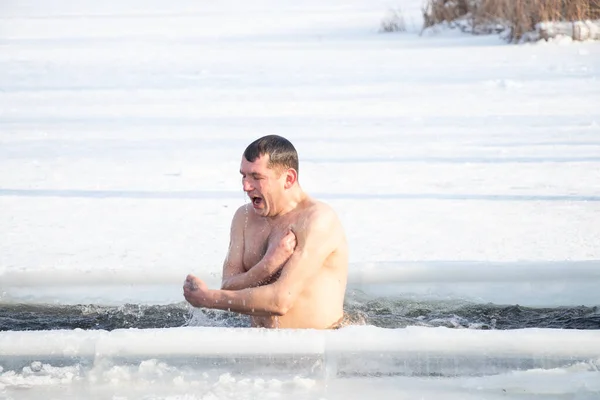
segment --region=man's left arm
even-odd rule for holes
[[[322,267],[326,259],[337,246],[339,239],[338,235],[331,232],[338,223],[335,213],[329,207],[321,205],[318,209],[314,210],[301,225],[305,225],[296,231],[297,245],[296,249],[285,265],[278,280],[268,285],[235,291],[223,290],[209,290],[204,283],[193,277],[189,276],[184,287],[184,295],[191,304],[197,307],[214,308],[252,315],[269,316],[284,315],[291,308],[308,283]]]

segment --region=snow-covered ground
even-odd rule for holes
[[[0,9],[0,302],[94,303],[172,303],[182,301],[181,284],[190,271],[217,285],[227,244],[231,215],[244,200],[238,172],[241,153],[251,140],[273,132],[290,138],[301,154],[300,182],[309,192],[333,205],[344,222],[351,246],[351,286],[387,296],[448,299],[538,306],[600,305],[600,47],[595,43],[542,43],[511,46],[492,36],[475,37],[447,31],[420,35],[419,0],[378,1],[350,0],[287,2],[270,1],[52,1],[4,1]],[[269,395],[340,398],[376,385],[382,395],[397,398],[526,398],[537,395],[598,396],[598,349],[590,347],[574,365],[531,365],[527,371],[504,370],[498,375],[473,378],[414,378],[403,376],[328,379],[325,393],[322,379],[295,373],[280,379],[273,367],[247,381],[226,373],[194,378],[203,389],[195,391],[183,367],[137,360],[161,387],[135,386],[125,364],[101,369],[116,386],[102,389],[128,397],[253,398],[267,387]],[[67,368],[87,368],[85,363],[52,365],[54,373],[11,371],[1,360],[44,361],[48,351],[61,352],[69,346],[51,341],[37,355],[7,354],[15,338],[30,343],[48,338],[43,331],[30,342],[26,333],[0,333],[0,397],[38,396],[77,397],[97,383],[92,372],[80,379],[61,381],[61,375],[81,376]],[[519,361],[531,356],[510,353],[520,334],[488,339],[481,330],[471,336],[501,349],[487,361],[510,354]],[[382,34],[377,31],[389,8],[402,8],[409,32]],[[389,331],[357,327],[360,335],[335,331],[327,335],[387,343]],[[422,344],[451,347],[445,331],[432,338],[420,331],[396,332],[423,339]],[[574,331],[564,336],[561,351],[574,349],[585,333]],[[541,347],[556,342],[555,332],[536,332]],[[364,360],[377,371],[377,360],[363,353]],[[280,341],[297,333],[273,333]],[[454,360],[460,366],[469,356],[458,354]],[[191,347],[190,333],[177,330]],[[128,332],[130,345],[136,342],[136,332]],[[252,335],[249,345],[265,339]],[[83,341],[87,332],[71,333]],[[221,346],[236,341],[224,337]],[[31,384],[39,389],[17,390]]]

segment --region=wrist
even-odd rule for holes
[[[272,269],[276,267],[275,265],[275,261],[273,255],[269,253],[267,253],[263,258],[262,262],[263,270],[268,272]]]
[[[218,300],[215,295],[216,294],[214,290],[206,290],[206,291],[203,297],[202,295],[201,301],[202,303],[202,307],[208,308],[212,308],[214,305],[218,303]]]

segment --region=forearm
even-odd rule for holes
[[[246,272],[223,279],[221,289],[226,290],[239,290],[261,286],[269,281],[281,268],[281,266],[277,267],[263,258],[260,262]]]
[[[206,296],[202,301],[201,307],[225,310],[255,316],[277,316],[285,314],[286,308],[282,304],[273,285],[268,285],[255,288],[250,288],[236,291],[230,290],[209,290]]]

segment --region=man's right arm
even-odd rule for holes
[[[297,231],[298,248],[293,253],[282,270],[281,277],[275,282],[271,284],[244,290],[210,290],[205,283],[189,274],[184,284],[184,298],[195,307],[200,307],[227,310],[250,315],[265,316],[279,316],[284,315],[295,306],[297,300],[325,264],[326,260],[337,248],[342,238],[337,217],[331,210],[322,207],[312,212],[303,228]]]
[[[276,243],[277,247],[270,247],[266,255],[255,265],[246,272],[243,265],[244,239],[247,214],[246,206],[242,206],[236,212],[232,220],[228,253],[223,266],[223,273],[221,289],[226,290],[238,290],[260,286],[268,282],[281,268],[293,250],[295,243],[295,237],[286,236]]]
[[[269,282],[270,278],[278,271],[271,273],[272,268],[269,265],[264,258],[249,270],[245,272],[225,278],[222,281],[221,289],[226,290],[238,290],[260,286]]]

